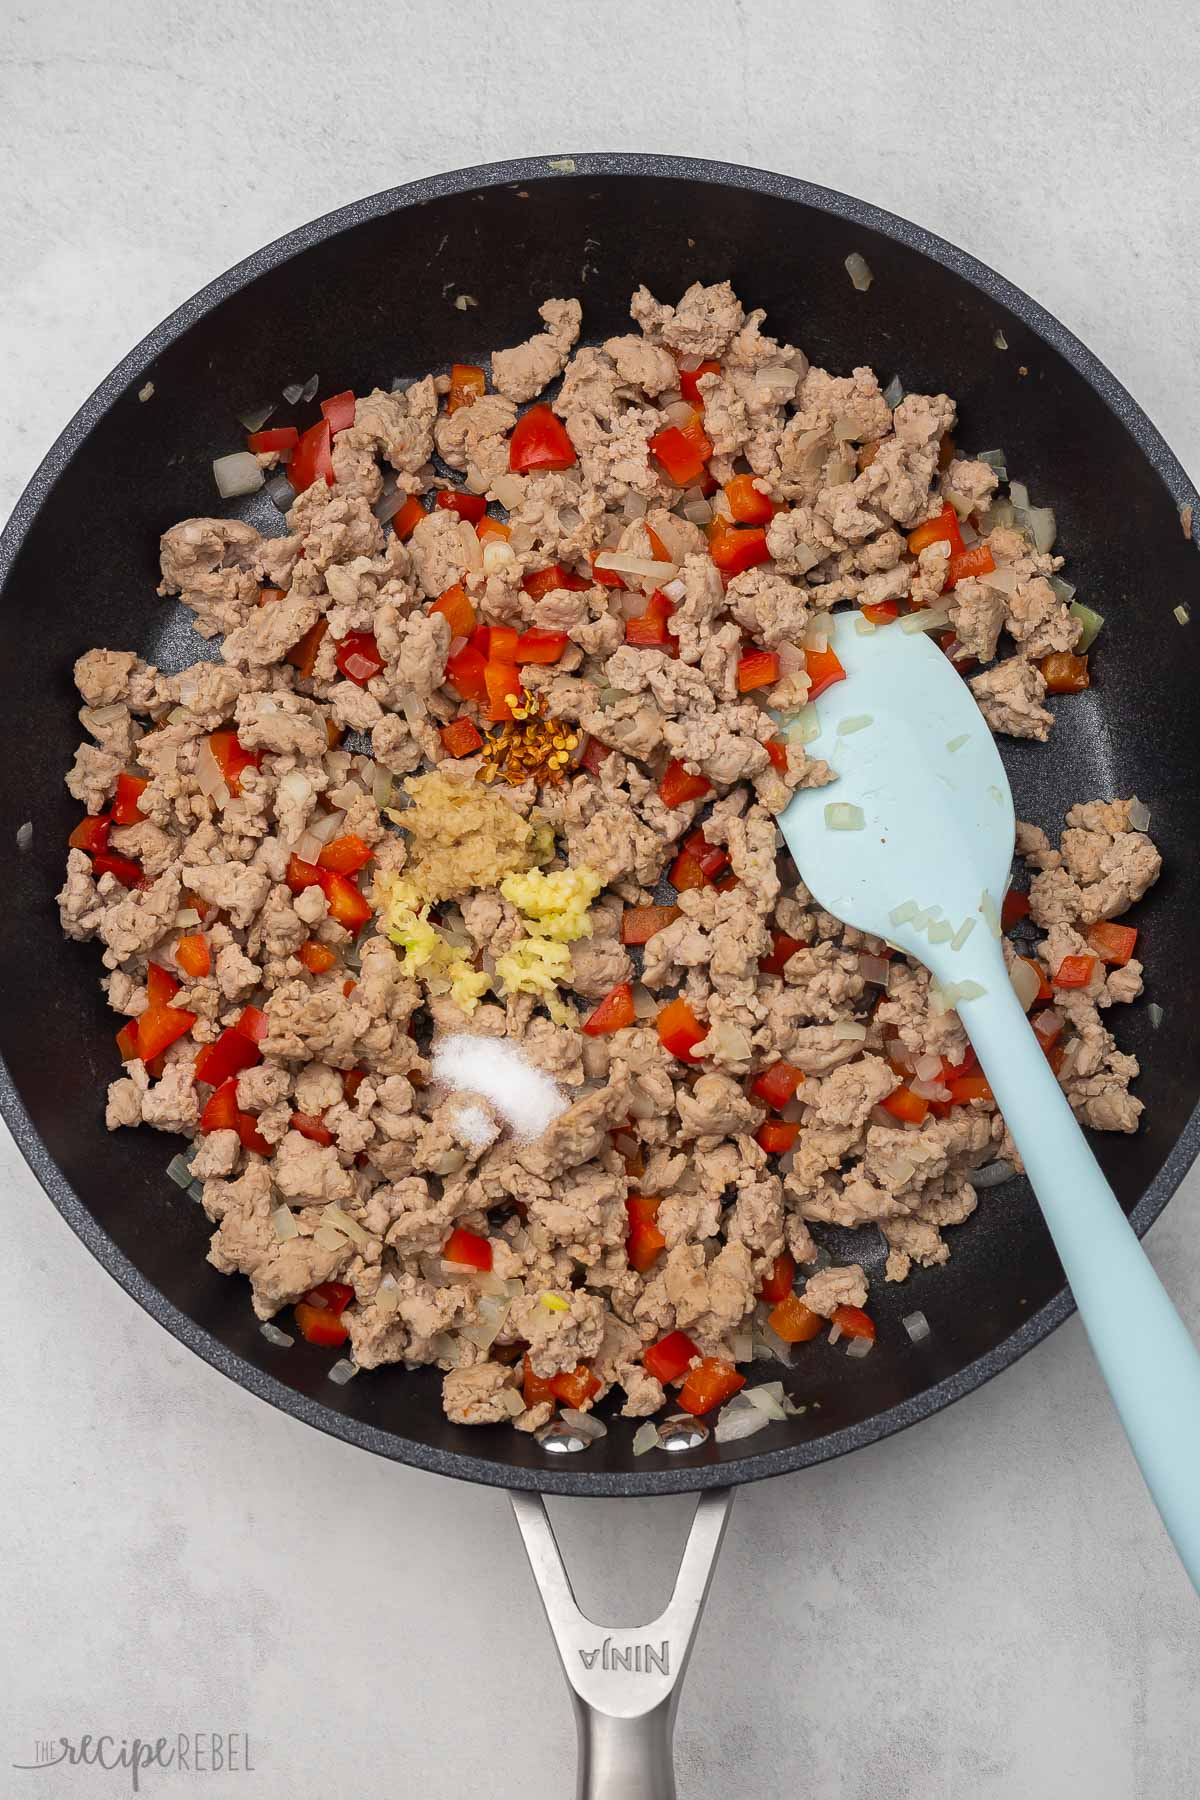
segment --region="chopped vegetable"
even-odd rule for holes
[[[668,764],[659,788],[659,794],[665,806],[673,809],[691,800],[702,798],[712,791],[712,784],[706,777],[689,773],[679,759],[672,759]]]
[[[842,1304],[834,1310],[832,1322],[835,1327],[839,1328],[842,1335],[848,1337],[873,1340],[876,1336],[876,1325],[867,1313],[858,1307]]]
[[[456,583],[439,596],[429,610],[431,614],[439,614],[447,619],[452,639],[469,637],[476,628],[477,620],[473,605],[461,583]]]
[[[297,495],[305,491],[315,482],[322,478],[329,485],[333,485],[334,477],[331,453],[331,429],[328,421],[323,419],[303,433],[292,453],[288,466],[288,478]]]
[[[373,633],[368,631],[355,631],[336,641],[336,664],[340,672],[348,679],[363,687],[384,669],[384,661]]]
[[[674,1330],[656,1342],[646,1347],[642,1355],[642,1362],[648,1373],[665,1386],[683,1376],[691,1362],[701,1354],[694,1342],[681,1330]]]
[[[1011,888],[1006,893],[1001,907],[1000,920],[1002,932],[1006,932],[1030,913],[1030,899],[1028,893]]]
[[[118,826],[127,826],[143,821],[146,816],[141,810],[138,802],[148,783],[148,778],[139,776],[124,771],[118,776],[116,796],[111,813],[112,823]]]
[[[405,542],[411,536],[416,527],[426,515],[424,507],[417,496],[411,494],[393,516],[392,523],[395,535]]]
[[[644,944],[659,931],[681,916],[681,909],[675,905],[648,905],[639,907],[628,907],[623,910],[621,922],[621,942],[626,945]]]
[[[485,658],[468,643],[448,658],[445,667],[446,680],[456,691],[462,699],[485,703],[488,699]]]
[[[137,1026],[138,1054],[143,1063],[149,1063],[173,1043],[191,1031],[196,1022],[197,1014],[167,1005],[150,1006],[138,1017]]]
[[[737,684],[739,692],[749,692],[761,687],[772,686],[778,681],[780,673],[780,659],[777,653],[762,649],[752,649],[743,655],[737,664]]]
[[[1068,653],[1055,653],[1044,657],[1038,665],[1046,682],[1047,691],[1056,694],[1081,692],[1089,687],[1090,681],[1087,656]]]
[[[629,1026],[635,1022],[636,1015],[631,985],[627,982],[621,982],[608,993],[581,1026],[582,1031],[589,1036],[604,1035]]]
[[[666,1005],[657,1015],[656,1026],[660,1041],[667,1050],[684,1061],[694,1063],[699,1060],[693,1053],[696,1047],[707,1035],[707,1028],[700,1024],[688,1002],[681,996]]]
[[[860,608],[862,616],[871,626],[885,625],[895,620],[899,610],[897,601],[883,601],[877,603],[864,605]]]
[[[631,1267],[641,1273],[648,1271],[661,1251],[666,1247],[667,1239],[657,1225],[656,1216],[661,1202],[660,1198],[637,1195],[629,1195],[625,1202],[629,1220],[629,1230],[626,1242],[628,1260]]]
[[[598,1376],[584,1363],[579,1363],[574,1371],[558,1373],[551,1379],[551,1386],[554,1396],[566,1407],[581,1408],[599,1392],[602,1384]]]
[[[440,728],[439,735],[443,745],[449,755],[458,758],[468,755],[479,749],[484,740],[476,725],[469,718],[461,717]]]
[[[957,1105],[963,1105],[977,1100],[992,1103],[994,1098],[991,1088],[984,1076],[976,1073],[963,1076],[948,1083],[951,1103]]]
[[[1080,654],[1088,652],[1097,638],[1104,622],[1103,616],[1089,607],[1078,601],[1073,601],[1069,608],[1070,613],[1081,623],[1082,633],[1077,649]]]
[[[1100,960],[1107,964],[1122,966],[1128,963],[1133,954],[1138,934],[1137,928],[1119,925],[1108,921],[1093,923],[1087,930],[1087,941]]]
[[[755,486],[755,477],[750,474],[738,474],[725,483],[724,492],[729,503],[731,516],[739,524],[764,525],[770,521],[777,509],[768,496]]]
[[[649,438],[649,450],[663,468],[671,481],[681,488],[695,485],[705,476],[708,458],[712,455],[712,444],[704,432],[700,415],[697,411],[685,427],[670,425]]]
[[[447,411],[452,414],[461,407],[469,405],[486,392],[486,382],[483,367],[456,363],[451,366],[449,391],[447,399]]]
[[[112,820],[112,814],[86,816],[72,831],[67,839],[69,848],[82,850],[95,857],[106,851]]]
[[[315,974],[323,973],[335,966],[337,959],[335,952],[328,946],[310,938],[301,945],[297,953],[299,959],[309,971]]]
[[[212,960],[208,940],[202,934],[189,934],[180,938],[176,946],[175,956],[179,967],[188,975],[194,978],[204,978],[211,972]]]
[[[781,931],[776,930],[772,934],[772,951],[759,961],[760,972],[782,976],[787,963],[796,952],[808,947],[806,942],[791,937]]]
[[[500,541],[507,542],[511,537],[511,526],[486,514],[475,526],[476,537],[482,545],[490,541]]]
[[[779,774],[786,774],[788,770],[788,756],[786,743],[781,739],[777,737],[769,740],[765,746],[772,766]]]
[[[919,525],[909,534],[907,542],[909,553],[917,557],[923,549],[934,543],[941,542],[948,544],[951,557],[962,554],[964,550],[957,513],[951,504],[946,503],[938,516]]]
[[[325,1147],[333,1145],[335,1141],[334,1134],[324,1125],[319,1117],[294,1110],[290,1119],[290,1127],[308,1140]]]
[[[286,660],[297,668],[300,680],[310,680],[313,675],[319,649],[328,629],[328,620],[322,616],[314,624],[286,654]]]
[[[830,687],[846,678],[845,671],[833,649],[826,646],[825,650],[805,649],[805,666],[810,682],[808,699],[810,703],[814,701]]]
[[[985,543],[952,554],[949,559],[944,591],[954,588],[959,580],[976,577],[994,572],[995,564],[992,552]]]
[[[756,1132],[756,1142],[767,1154],[783,1154],[793,1149],[799,1132],[799,1124],[795,1121],[771,1120],[763,1123]]]
[[[203,1046],[195,1059],[195,1079],[217,1087],[243,1070],[256,1066],[262,1060],[262,1053],[254,1039],[235,1026],[226,1028],[214,1042]]]
[[[669,630],[669,621],[674,610],[672,603],[661,590],[656,590],[648,603],[644,613],[627,618],[625,622],[625,641],[635,646],[667,648],[675,644]]]
[[[908,1087],[901,1085],[890,1095],[882,1101],[883,1108],[902,1122],[922,1123],[929,1112],[929,1101],[913,1093]]]
[[[222,778],[231,796],[235,798],[241,796],[241,777],[249,768],[260,769],[263,752],[259,750],[250,751],[243,747],[234,731],[217,731],[209,735],[208,743]]]
[[[825,825],[829,830],[842,831],[855,831],[865,829],[865,816],[861,808],[848,803],[828,803],[824,808]]]
[[[795,1262],[789,1251],[784,1250],[775,1259],[771,1272],[764,1281],[759,1290],[760,1298],[775,1306],[784,1300],[791,1294],[795,1278],[796,1268]]]
[[[567,647],[569,640],[568,633],[530,628],[518,636],[515,648],[515,659],[518,664],[532,664],[549,665],[558,661]]]
[[[703,1357],[699,1365],[690,1370],[678,1396],[678,1403],[681,1409],[694,1415],[703,1415],[730,1398],[745,1386],[745,1379],[732,1363],[713,1357]]]
[[[874,278],[872,270],[860,253],[854,251],[844,259],[844,265],[856,290],[863,292],[868,290]]]
[[[299,442],[299,432],[294,426],[286,426],[256,431],[249,434],[247,438],[247,450],[254,455],[275,453],[288,457],[295,449]]]
[[[318,867],[348,876],[358,873],[374,857],[375,851],[357,834],[346,834],[332,840],[323,847],[318,858]]]
[[[673,861],[668,872],[668,880],[678,893],[698,889],[708,885],[710,880],[699,860],[685,849]]]
[[[239,1115],[236,1077],[231,1075],[217,1086],[203,1108],[200,1116],[199,1129],[204,1134],[227,1129],[238,1130]]]
[[[545,402],[530,408],[518,419],[509,441],[509,466],[512,471],[522,473],[532,470],[565,470],[577,461],[575,448],[565,427]]]
[[[298,1331],[307,1342],[324,1347],[337,1347],[348,1341],[349,1333],[340,1316],[340,1311],[325,1305],[316,1305],[307,1297],[294,1305],[294,1317]]]
[[[767,544],[765,531],[759,526],[719,530],[710,541],[709,552],[713,562],[724,576],[731,577],[770,560],[770,551]]]
[[[1087,987],[1093,976],[1096,966],[1097,958],[1093,956],[1072,955],[1063,958],[1053,978],[1053,986],[1062,989],[1079,989]]]
[[[512,721],[515,716],[513,709],[518,703],[521,691],[521,684],[514,663],[490,659],[484,665],[484,680],[487,702],[488,718],[494,722]]]
[[[575,591],[586,591],[590,583],[566,570],[562,564],[556,563],[547,568],[524,576],[522,583],[523,590],[532,598],[540,599],[548,593],[560,590]]]
[[[490,1271],[493,1266],[493,1253],[490,1241],[486,1237],[457,1226],[451,1233],[441,1251],[444,1260],[469,1266],[481,1271]]]
[[[356,401],[353,392],[346,390],[320,403],[320,410],[333,436],[353,426],[355,419]]]
[[[700,362],[693,370],[680,370],[680,391],[684,400],[697,408],[703,409],[703,400],[698,384],[701,377],[710,374],[720,374],[721,366],[717,361],[708,360]]]
[[[804,1077],[803,1071],[785,1060],[780,1060],[757,1076],[751,1085],[751,1094],[776,1110],[780,1109],[792,1099]]]
[[[435,498],[435,508],[441,510],[452,510],[461,518],[474,525],[484,518],[487,511],[487,501],[483,494],[474,494],[459,490],[444,489],[438,491]]]
[[[789,1292],[771,1311],[767,1322],[771,1330],[786,1343],[792,1344],[810,1341],[818,1335],[825,1322],[822,1315],[812,1310],[793,1293]]]

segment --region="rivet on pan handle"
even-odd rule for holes
[[[542,1497],[535,1493],[512,1491],[510,1498],[572,1696],[578,1735],[577,1800],[676,1800],[671,1738],[680,1689],[728,1520],[733,1494],[729,1488],[703,1491],[693,1517],[669,1604],[655,1621],[633,1628],[593,1623],[579,1610]]]

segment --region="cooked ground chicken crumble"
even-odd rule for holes
[[[994,731],[1046,740],[1057,659],[1079,669],[1080,619],[1050,579],[1060,566],[998,496],[995,468],[954,452],[955,403],[945,395],[884,396],[870,368],[833,376],[781,342],[720,282],[665,305],[638,289],[631,333],[579,349],[580,303],[547,300],[539,333],[472,370],[358,398],[333,438],[307,432],[289,467],[316,469],[273,538],[234,518],[189,518],[163,535],[161,595],[178,596],[219,656],[168,676],[124,650],[90,650],[75,665],[87,733],[66,784],[87,809],[59,901],[67,935],[99,940],[126,1066],[108,1090],[108,1128],[144,1124],[191,1139],[218,1270],[247,1274],[261,1320],[296,1302],[304,1335],[348,1346],[357,1365],[437,1363],[450,1419],[537,1429],[561,1401],[586,1409],[618,1387],[625,1415],[655,1414],[680,1375],[693,1411],[727,1396],[768,1314],[792,1343],[832,1318],[860,1331],[869,1288],[861,1266],[830,1267],[809,1225],[881,1228],[889,1282],[947,1258],[943,1229],[974,1211],[973,1170],[1015,1150],[972,1061],[957,1014],[933,1010],[927,972],[819,909],[780,849],[774,820],[794,790],[836,780],[787,730],[823,668],[819,618],[840,602],[871,609],[876,623],[944,596],[948,645]],[[1072,807],[1058,848],[1032,823],[1017,826],[1029,882],[1023,951],[1043,974],[1034,1020],[1077,1116],[1099,1130],[1136,1130],[1135,1059],[1119,1051],[1102,1015],[1142,991],[1130,933],[1097,948],[1096,925],[1123,916],[1159,875],[1138,803],[1110,797]],[[435,1084],[429,1057],[454,1033],[507,1039],[561,1087],[565,1108],[538,1136],[516,1136],[486,1098]],[[463,505],[399,509],[402,500],[451,488]],[[621,576],[593,559],[605,550],[642,561]],[[651,915],[669,868],[679,878],[672,908]],[[561,376],[551,407],[519,412]],[[771,652],[749,687],[749,652]]]

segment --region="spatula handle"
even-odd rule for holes
[[[960,1015],[1020,1154],[1051,1233],[1093,1349],[1146,1482],[1193,1584],[1200,1592],[1200,1355],[1109,1186],[1007,979],[999,969],[984,996],[960,1005]]]

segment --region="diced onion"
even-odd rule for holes
[[[277,1241],[282,1242],[290,1241],[300,1235],[299,1227],[290,1208],[285,1205],[281,1205],[273,1211],[271,1216],[274,1235]]]
[[[313,1234],[313,1243],[319,1248],[332,1251],[340,1250],[344,1246],[346,1239],[342,1232],[332,1224],[322,1223]]]
[[[914,931],[920,932],[925,931],[932,922],[940,917],[942,909],[938,904],[923,909],[914,914],[911,921]]]
[[[975,919],[969,915],[963,921],[954,934],[950,941],[950,949],[954,952],[960,951],[969,937],[975,926]]]
[[[877,629],[875,623],[861,612],[855,621],[855,633],[861,636],[873,634]]]
[[[864,292],[868,290],[873,280],[873,272],[860,253],[854,252],[845,258],[844,265],[856,290]]]
[[[632,1441],[632,1452],[636,1457],[660,1446],[659,1428],[653,1420],[646,1420],[637,1428]]]
[[[1007,481],[1007,473],[1005,452],[1000,448],[976,452],[973,460],[986,464],[996,472],[1000,480]]]
[[[593,1415],[570,1407],[562,1409],[561,1416],[563,1421],[585,1437],[594,1442],[608,1435],[608,1429],[604,1422]]]
[[[276,409],[276,402],[271,399],[264,403],[236,415],[238,421],[248,433],[255,433],[261,430]]]
[[[740,1398],[765,1414],[768,1419],[780,1421],[786,1419],[788,1415],[785,1409],[782,1383],[777,1381],[763,1384],[742,1390]]]
[[[1000,1185],[1011,1178],[1015,1172],[1013,1164],[1006,1159],[998,1158],[980,1168],[968,1172],[967,1177],[970,1184],[978,1190]]]
[[[940,920],[931,923],[926,934],[931,945],[938,945],[949,941],[954,934],[954,928],[948,921]]]
[[[857,1360],[864,1358],[873,1351],[875,1339],[867,1337],[854,1337],[848,1342],[846,1354],[849,1358]]]
[[[865,828],[865,816],[861,808],[850,803],[828,803],[824,809],[824,816],[827,829],[837,831],[857,831]]]
[[[674,563],[658,561],[615,550],[603,550],[595,558],[595,568],[621,574],[629,574],[641,579],[654,581],[660,585],[674,579],[678,573],[678,566]]]
[[[852,735],[868,727],[874,722],[873,715],[863,714],[845,718],[839,721],[836,729],[839,736]]]
[[[860,973],[866,983],[886,988],[889,982],[891,965],[886,959],[860,952],[859,957]]]
[[[992,570],[977,577],[981,584],[995,591],[1008,595],[1015,593],[1018,583],[1017,572],[1012,564],[1002,564]]]
[[[406,491],[394,486],[390,491],[384,493],[372,507],[372,512],[381,525],[387,525],[404,506],[410,497]]]
[[[1053,510],[1048,507],[1029,508],[1027,516],[1027,523],[1032,535],[1036,549],[1043,554],[1049,553],[1053,546],[1057,533],[1056,517]]]
[[[1103,616],[1091,608],[1078,601],[1073,600],[1069,607],[1070,614],[1081,623],[1082,633],[1078,646],[1080,652],[1085,653],[1089,650],[1099,634],[1104,622]]]
[[[919,911],[918,903],[914,900],[908,900],[891,910],[889,914],[889,921],[894,925],[898,926],[913,920]]]
[[[1157,1002],[1150,1002],[1147,1007],[1147,1014],[1152,1028],[1157,1029],[1161,1026],[1164,1016],[1164,1009]]]
[[[341,1358],[328,1370],[328,1379],[337,1385],[346,1385],[359,1371],[359,1365],[348,1358]]]
[[[1030,508],[1030,500],[1027,486],[1021,481],[1010,481],[1009,486],[1010,497],[1013,506],[1024,511]]]
[[[844,1019],[833,1022],[832,1029],[832,1034],[835,1041],[864,1041],[867,1034],[867,1027],[859,1021]]]
[[[747,1438],[766,1428],[770,1421],[767,1414],[752,1405],[738,1405],[736,1399],[726,1405],[718,1416],[713,1435],[716,1442],[723,1444]]]
[[[919,1079],[910,1083],[910,1089],[916,1095],[929,1101],[945,1102],[950,1099],[950,1091],[943,1083],[931,1081],[926,1079]]]
[[[304,388],[304,383],[293,382],[285,385],[282,391],[282,398],[290,405],[296,405],[302,399]]]
[[[25,821],[17,828],[16,839],[17,845],[20,850],[26,850],[31,846],[33,835],[33,826],[31,821]]]
[[[1173,613],[1175,618],[1179,624],[1184,625],[1190,622],[1190,613],[1188,607],[1183,603],[1179,603],[1173,609]]]
[[[940,1056],[930,1052],[919,1055],[915,1060],[914,1067],[915,1073],[919,1079],[927,1082],[936,1080],[941,1075],[942,1060]]]
[[[1149,809],[1141,800],[1134,798],[1128,806],[1128,819],[1131,829],[1138,832],[1148,832],[1151,820],[1151,814]]]
[[[289,1348],[294,1346],[295,1338],[270,1321],[265,1321],[260,1326],[260,1333],[267,1341],[280,1348]]]
[[[1001,330],[997,330],[994,335],[993,342],[996,348],[1000,350],[1007,350],[1009,346],[1006,338]]]
[[[166,1166],[166,1174],[174,1183],[184,1189],[188,1188],[192,1179],[190,1167],[186,1159],[181,1155],[174,1155]]]
[[[295,491],[286,474],[279,472],[272,476],[266,484],[266,490],[269,498],[278,511],[285,513],[289,510],[295,500]]]
[[[808,702],[783,729],[783,735],[788,742],[795,742],[803,746],[815,740],[820,734],[821,728],[815,703]]]
[[[198,787],[208,797],[216,801],[217,805],[223,808],[229,803],[230,793],[211,747],[210,740],[206,737],[203,741],[197,756],[195,774]]]
[[[979,911],[992,934],[995,938],[999,939],[1001,935],[1001,923],[999,913],[989,891],[985,888],[982,892],[979,905]]]
[[[1074,600],[1076,592],[1075,586],[1056,575],[1049,577],[1049,584],[1057,596],[1065,605]]]
[[[904,616],[899,621],[901,631],[908,635],[945,629],[951,623],[948,610],[942,606],[932,606],[919,609]]]
[[[931,983],[929,992],[931,1012],[939,1014],[955,1009],[960,1001],[967,1001],[984,996],[987,991],[982,985],[973,981],[962,981],[943,986],[936,982]]]
[[[690,424],[694,409],[690,403],[682,400],[671,403],[662,409],[663,413],[669,424],[678,427],[685,427]]]
[[[914,1344],[922,1341],[931,1336],[931,1330],[926,1316],[922,1311],[918,1310],[903,1317],[901,1322],[910,1339]]]
[[[250,451],[240,451],[215,459],[212,464],[213,474],[221,498],[232,498],[255,492],[264,485],[264,474],[256,458]]]
[[[895,375],[882,392],[882,398],[893,411],[901,402],[905,395],[904,387],[898,375]]]
[[[960,750],[969,740],[969,734],[963,733],[948,741],[945,746],[948,753],[953,754]]]
[[[318,373],[313,373],[305,382],[300,393],[300,400],[307,403],[315,397],[319,382]]]

